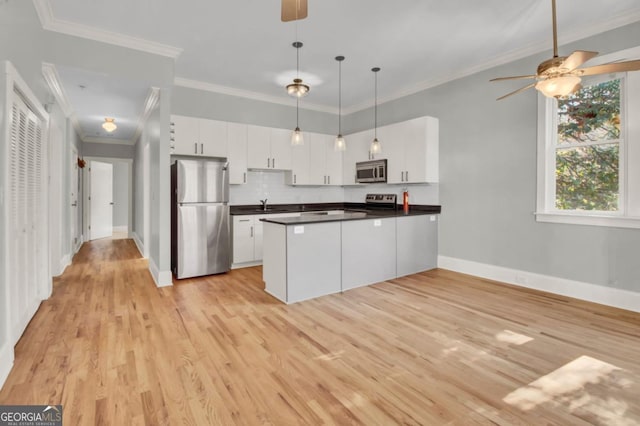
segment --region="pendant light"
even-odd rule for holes
[[[105,118],[105,122],[102,124],[102,128],[106,131],[110,133],[116,130],[117,129],[117,125],[115,123],[115,119],[113,118]]]
[[[338,127],[338,134],[335,140],[334,145],[334,151],[346,151],[346,142],[341,132],[341,64],[345,57],[343,56],[337,56],[334,60],[338,61],[339,67],[339,109],[338,120],[339,118]]]
[[[297,98],[303,97],[307,95],[310,89],[308,85],[303,83],[303,80],[299,78],[299,51],[303,44],[302,42],[297,41],[292,44],[296,49],[296,77],[291,84],[287,85],[286,88],[288,94]]]
[[[292,134],[291,141],[291,145],[295,146],[299,146],[304,144],[304,141],[303,134],[299,127],[299,98],[296,98],[296,127]]]
[[[372,71],[375,77],[375,92],[374,115],[374,138],[370,146],[370,150],[372,154],[378,154],[382,152],[382,147],[381,143],[377,138],[377,74],[381,69],[378,67],[373,67]]]

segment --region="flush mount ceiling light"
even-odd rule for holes
[[[346,143],[344,138],[341,132],[341,64],[345,57],[343,56],[337,56],[334,60],[338,61],[339,67],[339,94],[338,98],[339,102],[338,127],[338,134],[335,140],[334,145],[334,151],[346,151]]]
[[[113,118],[105,118],[105,122],[102,124],[102,128],[106,131],[110,133],[116,130],[117,129],[117,125],[115,123],[115,119]]]
[[[302,42],[297,41],[292,44],[296,49],[296,77],[291,84],[286,86],[287,93],[291,96],[299,98],[307,95],[310,89],[308,85],[303,83],[303,80],[299,78],[299,51],[303,44]]]
[[[370,146],[370,150],[372,154],[378,154],[382,152],[382,147],[381,143],[377,138],[377,74],[380,70],[379,66],[371,69],[374,74],[375,78],[375,92],[374,115],[374,138]]]

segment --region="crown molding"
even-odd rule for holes
[[[395,100],[465,77],[524,58],[547,51],[551,54],[552,48],[552,41],[550,40],[536,43],[495,56],[484,63],[455,72],[439,76],[402,89],[379,99],[378,105]],[[559,45],[561,46],[603,33],[607,31],[640,21],[640,7],[637,11],[616,16],[609,20],[567,33],[559,37]],[[374,106],[374,101],[368,101],[342,109],[345,115],[361,111]]]
[[[134,146],[134,142],[131,140],[118,139],[114,139],[99,137],[87,136],[89,137],[83,137],[82,139],[84,143],[112,144],[121,145]]]
[[[139,138],[144,130],[145,125],[149,117],[153,110],[157,105],[159,100],[160,94],[160,89],[156,87],[151,87],[149,91],[146,99],[144,103],[144,108],[142,113],[138,121],[137,127],[133,137],[132,136],[131,143],[132,145],[136,143]]]
[[[194,80],[179,77],[175,77],[174,81],[174,85],[193,89],[228,95],[238,97],[289,106],[295,106],[295,99],[284,96],[277,96],[269,95],[257,92],[240,89]],[[300,107],[301,109],[312,110],[329,113],[337,114],[338,108],[304,102]]]
[[[81,128],[77,115],[70,102],[61,81],[55,65],[50,63],[42,63],[42,72],[45,80],[54,97],[61,108],[65,117],[69,118],[74,129],[82,141],[84,139],[84,134]]]
[[[32,0],[42,26],[46,30],[83,38],[136,50],[167,57],[175,59],[180,55],[183,49],[143,39],[96,28],[85,25],[58,19],[54,17],[50,0]]]

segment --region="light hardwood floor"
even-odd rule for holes
[[[84,244],[65,274],[55,281],[53,296],[43,303],[16,348],[16,363],[0,394],[0,404],[64,404],[64,424],[152,425],[263,424],[283,425],[350,424],[383,425],[396,424],[559,424],[640,424],[640,315],[571,299],[517,288],[440,269],[306,302],[286,306],[264,293],[260,267],[237,270],[218,276],[180,281],[176,286],[157,290],[132,240],[102,240]]]

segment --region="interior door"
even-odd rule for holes
[[[77,150],[72,146],[71,151],[70,165],[71,170],[70,177],[70,203],[71,207],[70,212],[70,240],[72,253],[76,253],[79,243],[78,220],[79,180],[78,176],[79,172]]]
[[[90,167],[91,176],[90,181],[90,240],[108,237],[111,237],[113,233],[113,165],[108,163],[92,161]]]

